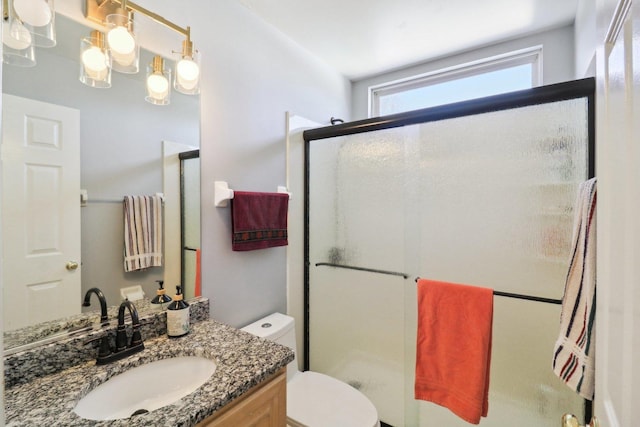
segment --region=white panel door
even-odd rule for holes
[[[639,424],[638,404],[640,400],[640,371],[638,364],[640,357],[640,117],[640,2],[628,0],[598,0],[598,23],[600,42],[597,59],[597,174],[598,178],[597,255],[596,374],[595,413],[602,427],[625,427]]]
[[[2,204],[3,208],[2,229],[3,240],[4,328],[9,330],[78,313],[81,307],[80,266],[80,114],[78,110],[9,95],[3,95],[2,124],[2,171],[3,175]]]

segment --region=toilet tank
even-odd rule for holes
[[[298,370],[296,357],[297,353],[295,335],[295,328],[294,319],[290,316],[279,313],[273,313],[240,329],[244,331],[248,332],[259,337],[267,339],[288,347],[294,351],[294,360],[287,365],[287,380],[290,380]]]

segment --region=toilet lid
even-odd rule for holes
[[[287,416],[297,422],[310,427],[374,427],[378,421],[377,411],[374,406],[362,393],[345,383],[326,375],[309,371],[297,373],[287,384]]]

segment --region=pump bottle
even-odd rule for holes
[[[167,308],[167,335],[170,337],[179,337],[187,334],[190,330],[189,319],[189,304],[183,300],[182,288],[178,285],[176,288],[176,293],[174,296],[172,301]]]

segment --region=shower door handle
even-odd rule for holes
[[[562,418],[562,422],[561,427],[582,427],[578,422],[578,418],[571,414],[565,414]],[[593,416],[589,425],[584,427],[601,427],[597,417]]]

